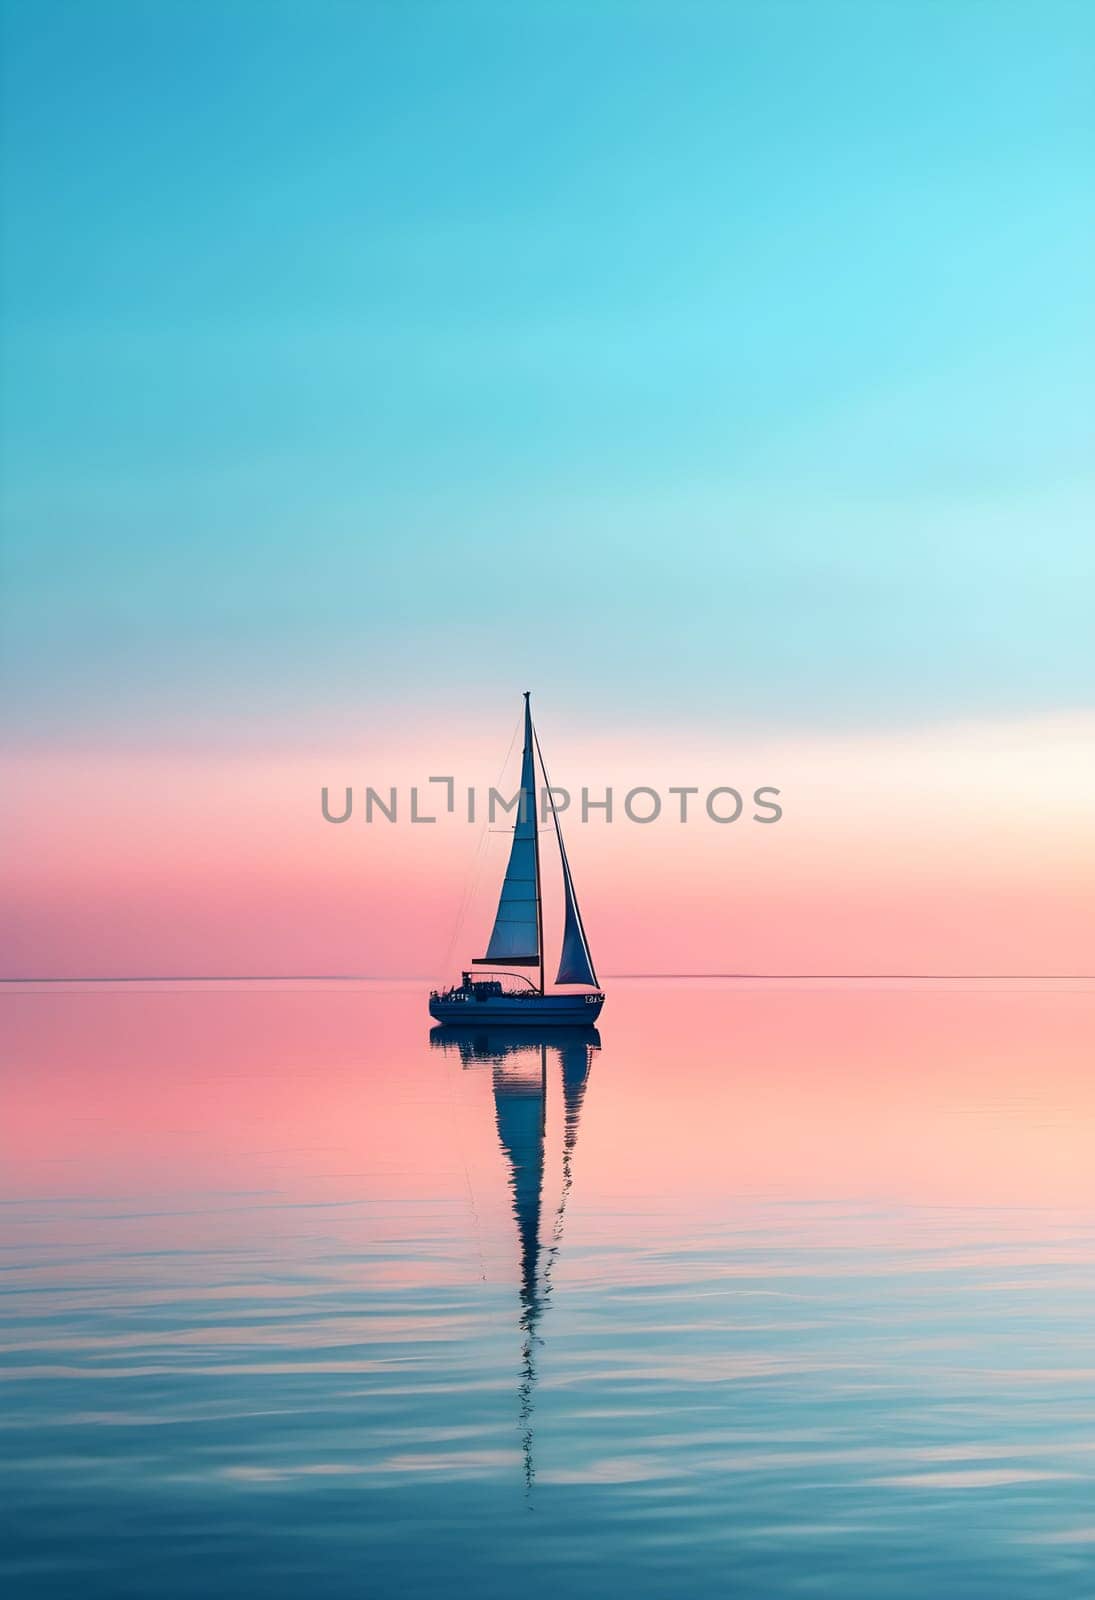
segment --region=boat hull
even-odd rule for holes
[[[530,993],[480,996],[430,996],[429,1007],[430,1015],[439,1023],[478,1027],[483,1025],[528,1026],[538,1028],[545,1026],[589,1027],[597,1020],[604,1003],[604,994],[580,995],[542,995]]]

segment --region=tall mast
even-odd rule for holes
[[[536,770],[534,758],[532,768],[532,785],[528,797],[533,809],[532,825],[533,829],[535,872],[535,891],[537,926],[537,940],[539,952],[539,989],[541,994],[545,993],[545,963],[541,873],[539,843],[539,811],[537,800],[535,776]],[[534,737],[530,705],[530,691],[525,691],[525,749],[532,753]],[[538,739],[535,746],[538,750]]]

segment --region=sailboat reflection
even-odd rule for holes
[[[551,1293],[551,1275],[562,1237],[567,1202],[572,1184],[572,1160],[593,1052],[601,1047],[596,1028],[507,1029],[438,1027],[432,1028],[429,1041],[434,1048],[458,1051],[464,1067],[491,1064],[497,1133],[506,1160],[520,1252],[520,1294],[521,1374],[518,1397],[526,1489],[531,1489],[535,1474],[532,1425],[537,1349],[543,1342],[538,1328]],[[562,1083],[562,1147],[555,1212],[548,1224],[545,1218],[545,1148],[548,1119],[549,1069]]]

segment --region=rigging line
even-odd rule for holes
[[[463,929],[466,916],[477,892],[485,859],[485,847],[489,826],[489,809],[488,805],[488,819],[482,823],[476,847],[465,876],[465,885],[454,926],[437,981],[443,981],[450,969],[450,964]],[[495,789],[499,788],[511,757],[518,732],[523,720],[519,717],[512,733],[510,743],[494,784]]]
[[[468,1168],[465,1160],[463,1167],[468,1200],[475,1234],[475,1241],[480,1263],[480,1277],[483,1282],[487,1282],[487,1274],[486,1261],[483,1247],[480,1217],[477,1208]]]

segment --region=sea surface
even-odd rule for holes
[[[420,982],[7,985],[0,995],[0,1507],[0,1588],[6,1597],[525,1597],[855,1596],[867,1599],[1095,1597],[1095,985],[1085,982],[872,982],[614,981],[596,1035],[432,1034]]]

